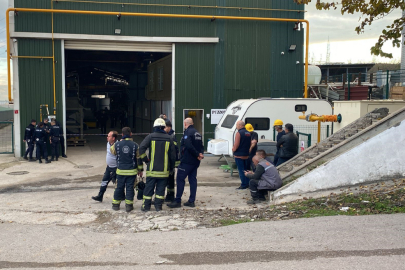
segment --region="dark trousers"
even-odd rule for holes
[[[112,168],[108,166],[107,166],[102,179],[100,190],[101,195],[104,194],[110,181],[114,179],[115,180],[117,176],[116,177],[116,172],[117,168],[116,167]]]
[[[43,157],[46,161],[48,158],[47,147],[44,141],[37,141],[36,144],[36,153],[37,159],[41,159],[41,153]]]
[[[62,136],[61,134],[60,139],[61,153],[63,157],[65,154],[65,142],[63,134]]]
[[[241,180],[241,187],[246,188],[249,186],[249,178],[248,178],[244,175],[244,171],[247,170],[248,159],[245,159],[235,158],[235,162],[237,166],[239,174],[239,176]]]
[[[107,124],[107,122],[101,122],[100,125],[101,130],[101,134],[104,134],[102,135],[106,134]]]
[[[260,180],[252,180],[254,179],[250,180],[249,186],[252,198],[254,199],[265,198],[265,194],[266,194],[268,190],[266,189],[267,190],[258,189],[258,184]]]
[[[29,156],[29,158],[32,159],[34,147],[34,144],[32,140],[27,140],[27,143],[28,147],[26,151],[24,156],[27,157],[28,154]]]
[[[190,196],[188,201],[190,202],[194,202],[196,198],[197,186],[197,170],[199,166],[200,165],[192,165],[181,163],[178,167],[177,175],[176,180],[177,188],[176,197],[176,201],[180,203],[181,202],[181,198],[183,194],[185,185],[185,180],[187,176],[190,186]]]
[[[174,191],[175,185],[175,176],[173,171],[173,174],[170,174],[167,180],[167,193],[174,193],[175,189]]]
[[[133,204],[134,194],[134,186],[136,175],[127,176],[121,175],[117,175],[117,185],[114,193],[113,204],[120,204],[121,201],[125,199],[125,203],[128,204]]]
[[[56,138],[52,138],[52,144],[51,142],[52,152],[52,158],[53,160],[55,156],[57,160],[59,157],[59,151],[60,141],[59,137]]]
[[[279,157],[277,162],[276,167],[286,162],[292,158],[293,157],[288,158],[285,158]]]
[[[143,192],[144,198],[146,197],[148,199],[152,197],[155,192],[155,198],[160,199],[164,199],[166,184],[167,186],[167,178],[149,177],[147,177],[146,180],[145,188]]]
[[[279,151],[277,151],[274,157],[273,165],[274,164],[276,167],[277,165],[277,164],[279,157]]]

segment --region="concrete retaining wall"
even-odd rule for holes
[[[375,136],[369,139],[365,138],[365,142],[340,155],[326,163],[320,166],[281,189],[273,193],[274,203],[280,203],[297,199],[296,195],[310,193],[313,197],[317,197],[315,191],[317,192],[344,186],[348,186],[355,185],[360,183],[405,176],[405,119],[395,125]]]

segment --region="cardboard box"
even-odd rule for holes
[[[403,95],[401,94],[405,93],[405,87],[401,86],[393,86],[391,89],[391,93],[394,94],[399,94]]]

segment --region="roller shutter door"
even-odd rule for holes
[[[69,40],[65,40],[65,49],[78,50],[91,50],[114,51],[122,51],[145,52],[172,52],[172,43],[158,43],[136,42],[125,42],[119,41],[121,42],[101,41],[87,41]]]

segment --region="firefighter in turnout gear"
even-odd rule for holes
[[[164,200],[165,190],[169,175],[174,173],[175,161],[176,159],[175,146],[171,137],[164,130],[166,124],[164,120],[160,118],[157,118],[154,123],[153,133],[149,134],[142,142],[140,146],[140,158],[147,164],[146,179],[146,183],[143,198],[143,203],[141,209],[143,211],[149,211],[151,206],[152,197],[155,191],[155,207],[156,211],[161,211]],[[149,148],[149,159],[145,152]]]
[[[175,165],[176,169],[180,163],[179,147],[178,146],[175,134],[175,132],[172,128],[172,124],[169,120],[165,120],[166,123],[165,132],[172,137],[173,142],[175,146],[176,158]],[[175,196],[175,173],[171,173],[173,174],[169,174],[167,186],[167,192],[165,200],[165,202],[171,202],[174,200]]]
[[[137,173],[142,176],[142,171],[143,167],[142,163],[139,159],[139,148],[137,144],[131,139],[132,133],[130,127],[124,127],[122,130],[122,139],[111,146],[110,150],[112,154],[117,156],[117,168],[116,172],[117,178],[117,185],[114,194],[112,205],[112,210],[119,210],[121,201],[125,199],[126,211],[129,212],[133,210],[134,186]],[[140,171],[138,173],[138,168]]]
[[[23,158],[27,160],[28,160],[28,157],[27,157],[29,154],[29,161],[35,161],[32,156],[33,155],[34,145],[34,136],[36,127],[36,120],[32,119],[30,124],[26,127],[25,131],[24,142],[27,142],[28,147]]]
[[[49,159],[48,161],[48,156],[47,149],[45,141],[47,136],[46,130],[44,128],[44,124],[42,121],[36,129],[35,128],[34,138],[36,145],[36,154],[37,158],[39,161],[39,163],[42,163],[41,157],[41,153],[42,154],[45,160],[45,163],[50,163]]]
[[[54,119],[52,119],[51,124],[51,126],[49,130],[50,141],[52,149],[52,156],[51,161],[53,161],[56,159],[57,162],[59,157],[60,138],[60,127],[56,125],[56,120]]]

